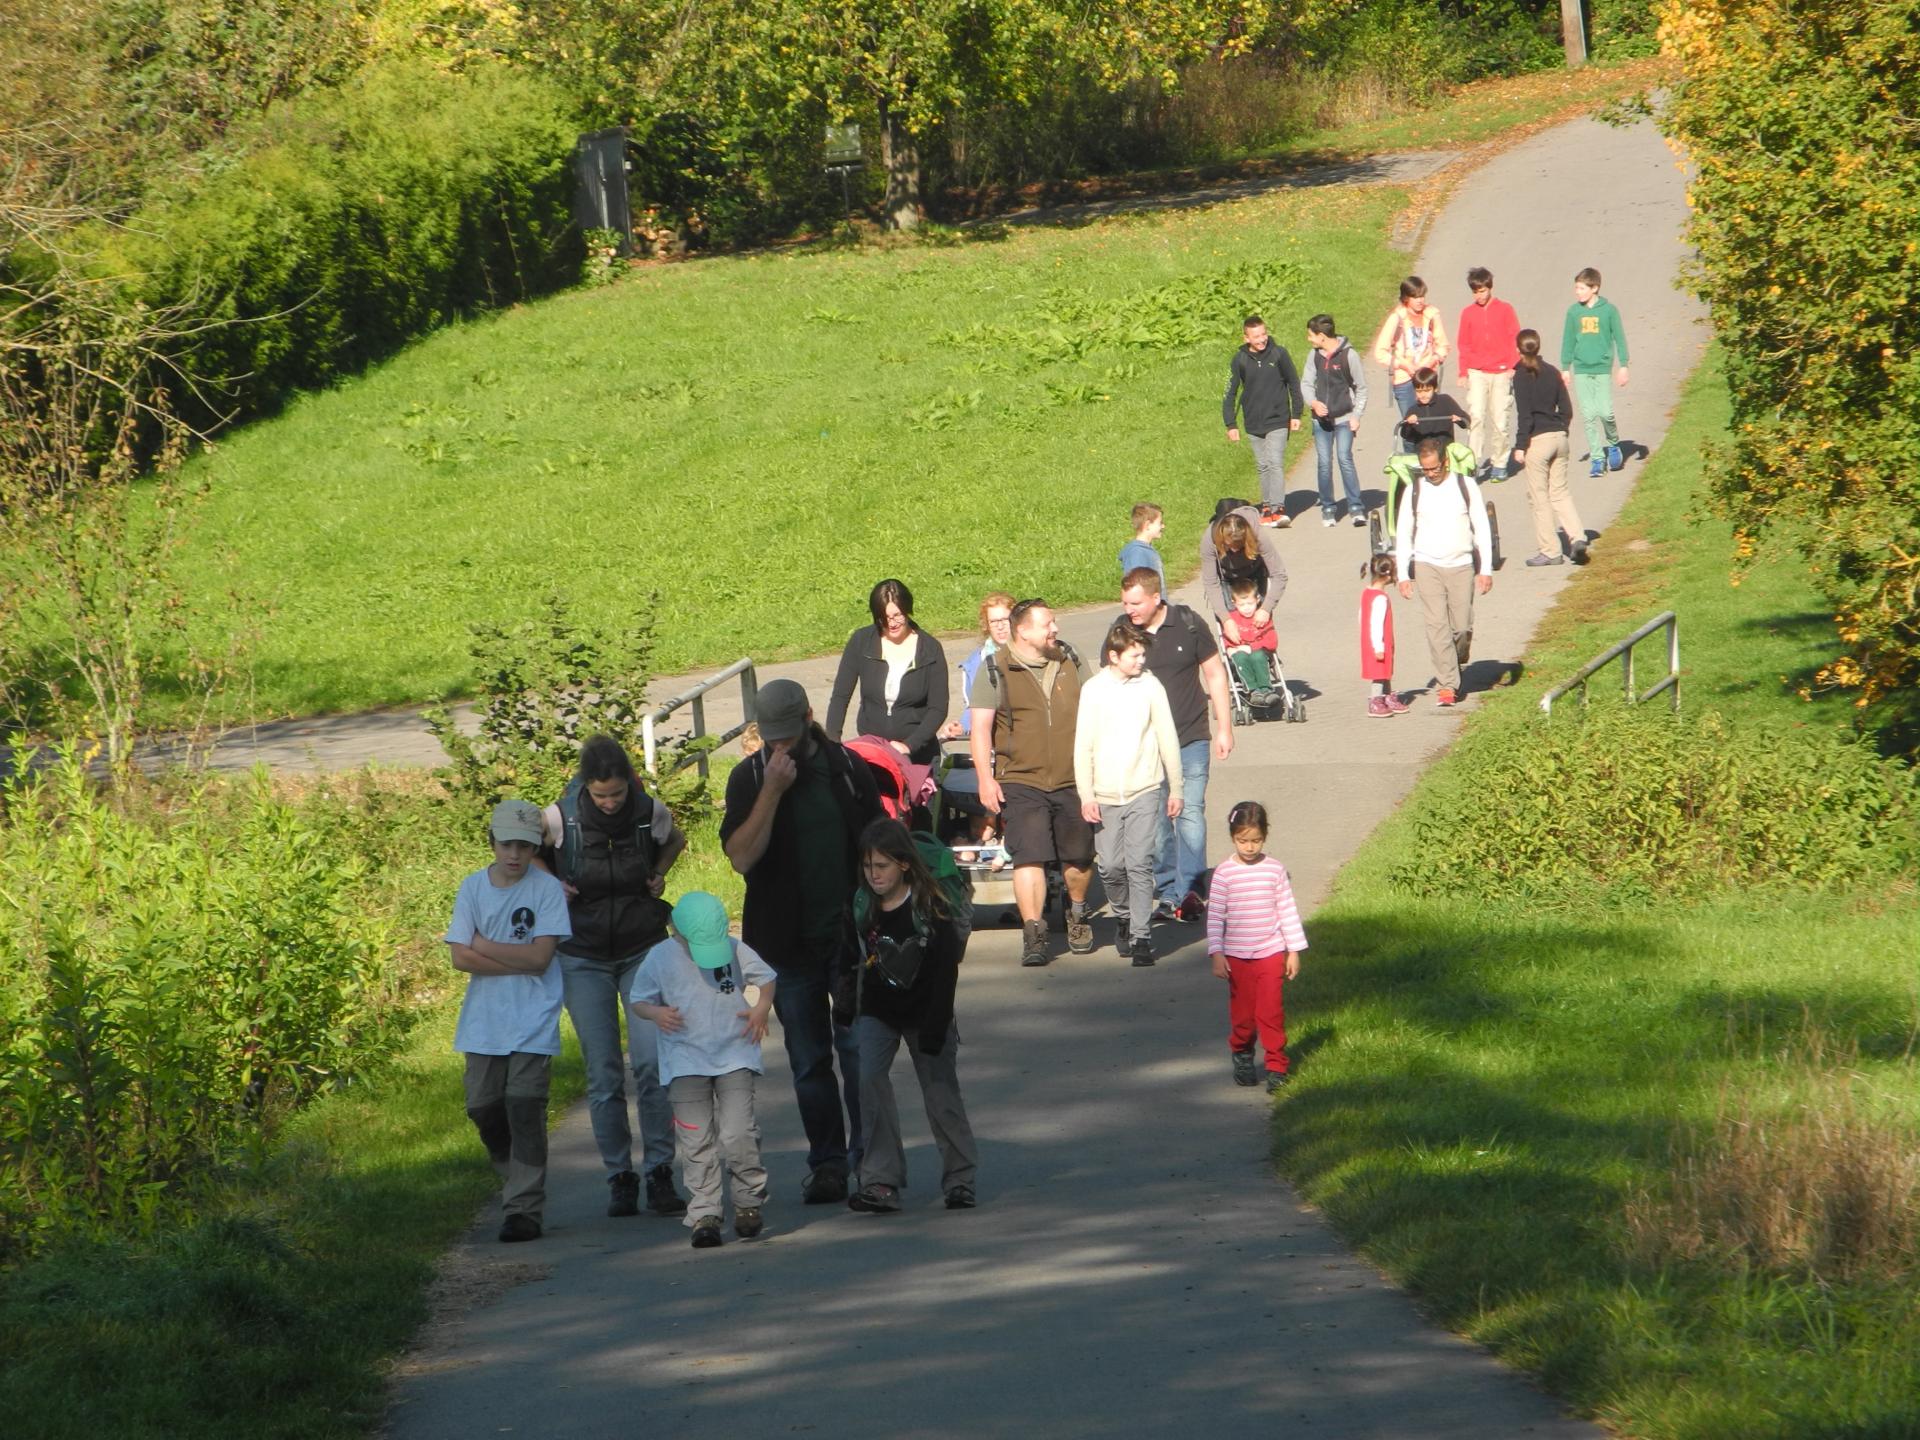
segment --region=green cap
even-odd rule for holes
[[[732,963],[733,950],[728,930],[729,922],[723,903],[715,896],[706,892],[688,892],[672,907],[671,918],[673,927],[685,942],[696,965],[704,969],[718,969]]]

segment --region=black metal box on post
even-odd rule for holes
[[[583,231],[596,228],[612,231],[618,236],[618,251],[623,256],[632,255],[632,224],[627,179],[628,169],[625,152],[629,131],[624,125],[584,134],[577,140],[573,161],[576,183],[573,220]]]

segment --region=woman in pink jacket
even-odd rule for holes
[[[1412,375],[1418,369],[1432,367],[1437,373],[1450,352],[1444,325],[1438,312],[1428,302],[1426,284],[1419,276],[1409,276],[1399,286],[1400,302],[1384,321],[1374,344],[1373,358],[1386,369],[1393,398],[1392,415],[1396,453],[1411,453],[1413,447],[1399,431],[1414,402]]]

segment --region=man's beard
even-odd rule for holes
[[[1043,660],[1051,662],[1065,662],[1068,658],[1068,653],[1062,644],[1056,640],[1049,640],[1039,647],[1038,652]]]

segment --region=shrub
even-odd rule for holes
[[[1512,899],[1557,906],[1649,895],[1706,895],[1725,890],[1783,885],[1820,890],[1899,872],[1917,855],[1912,776],[1862,747],[1813,732],[1737,733],[1716,713],[1672,718],[1663,708],[1603,706],[1587,714],[1474,732],[1413,808],[1414,852],[1397,881],[1412,893]]]

